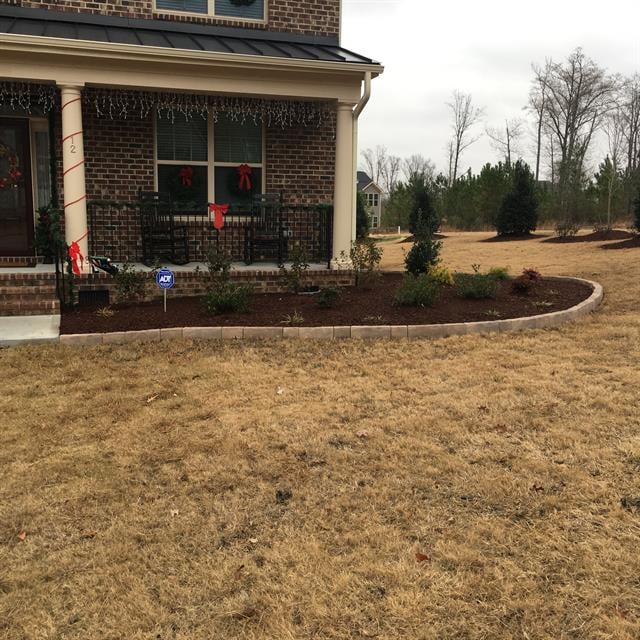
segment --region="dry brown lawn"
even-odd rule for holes
[[[600,311],[582,322],[555,330],[430,341],[232,344],[176,342],[159,345],[70,348],[33,346],[0,352],[3,387],[0,405],[0,637],[4,639],[464,639],[636,639],[640,637],[640,512],[631,499],[640,497],[640,250],[604,251],[597,245],[546,245],[537,240],[501,244],[478,243],[481,234],[449,234],[443,256],[451,267],[510,265],[513,272],[534,265],[544,273],[575,274],[597,279],[605,286],[606,300]],[[401,245],[386,246],[386,265],[401,265]]]

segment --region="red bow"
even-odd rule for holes
[[[194,172],[192,167],[184,167],[180,170],[179,175],[182,181],[182,185],[186,187],[192,187],[193,180],[193,176]]]
[[[224,215],[228,214],[229,204],[222,205],[214,204],[209,204],[209,214],[214,213],[214,220],[213,225],[215,229],[219,231],[223,229],[224,225]]]
[[[71,262],[73,273],[77,276],[81,276],[81,271],[78,262],[82,263],[84,261],[84,257],[82,256],[79,244],[77,241],[73,241],[69,247],[68,251]]]
[[[242,164],[236,169],[240,177],[239,185],[239,189],[248,191],[251,190],[251,184],[250,177],[252,173],[252,169],[246,164]]]

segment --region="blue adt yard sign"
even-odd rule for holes
[[[166,314],[167,306],[167,290],[173,287],[175,283],[175,276],[173,272],[168,269],[159,269],[156,274],[156,282],[159,287],[163,290],[164,296],[164,311]]]

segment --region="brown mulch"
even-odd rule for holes
[[[614,229],[607,231],[600,231],[582,235],[577,235],[565,237],[555,236],[543,241],[545,242],[550,243],[577,243],[602,241],[623,240],[631,239],[635,237],[635,234],[623,230]]]
[[[415,237],[412,235],[402,240],[401,244],[407,243],[411,243],[411,244],[415,243]],[[437,233],[432,236],[436,240],[442,240],[447,238],[448,236],[445,235],[440,233]]]
[[[480,242],[491,243],[500,242],[521,241],[545,238],[549,238],[547,234],[531,233],[527,234],[520,234],[498,235],[484,239],[478,241]]]
[[[601,246],[601,248],[607,250],[611,249],[612,250],[624,249],[639,248],[640,246],[640,234],[636,234],[638,235],[633,235],[628,239],[613,243]]]
[[[342,298],[332,309],[319,308],[317,295],[277,294],[255,294],[252,299],[249,312],[214,315],[206,313],[200,298],[168,298],[168,313],[163,312],[162,300],[128,305],[113,305],[114,315],[108,319],[95,314],[99,305],[87,305],[62,314],[61,334],[123,331],[190,326],[283,326],[286,316],[296,313],[304,318],[303,326],[327,326],[450,323],[514,318],[552,312],[569,308],[587,298],[591,292],[588,286],[570,281],[542,281],[528,297],[512,293],[510,281],[501,281],[495,299],[467,300],[460,298],[453,287],[445,287],[438,302],[431,308],[398,307],[394,305],[394,295],[403,275],[387,273],[382,275],[374,287],[368,289],[352,287],[343,290]]]

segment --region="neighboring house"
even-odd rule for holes
[[[341,0],[224,0],[46,1],[16,0],[0,6],[0,265],[35,256],[34,231],[38,208],[58,199],[65,216],[65,236],[82,274],[90,271],[86,256],[99,255],[137,262],[169,249],[181,261],[202,260],[209,244],[217,241],[238,260],[276,259],[266,248],[270,215],[279,258],[294,244],[304,246],[315,262],[328,261],[333,269],[347,267],[354,226],[354,125],[370,93],[371,79],[384,71],[379,63],[340,47]],[[223,230],[214,230],[212,204],[230,205]],[[140,192],[161,192],[154,213],[138,205]],[[259,194],[276,194],[260,204]]]
[[[357,171],[357,190],[364,195],[365,203],[370,218],[372,230],[380,227],[382,220],[382,200],[383,192],[382,188],[371,179],[366,172]]]

